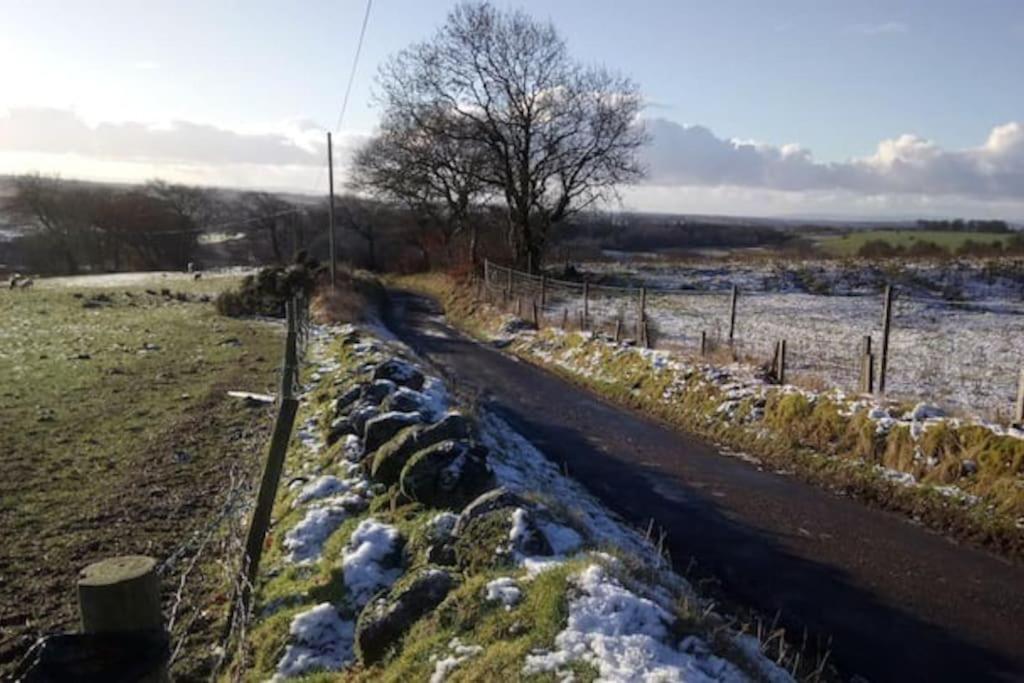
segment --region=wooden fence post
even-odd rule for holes
[[[640,287],[637,319],[636,338],[638,344],[643,344],[645,318],[646,300],[646,287]]]
[[[583,310],[578,311],[579,318],[578,325],[581,332],[585,331],[585,316]]]
[[[618,343],[621,339],[622,318],[620,317],[616,319],[614,331],[614,341]]]
[[[883,324],[882,345],[879,365],[877,385],[879,394],[884,395],[886,388],[888,357],[894,289],[891,285],[887,285],[885,290],[883,316]]]
[[[729,336],[728,334],[729,345],[732,346],[734,341],[735,324],[736,316],[736,310],[738,294],[738,289],[736,285],[733,285],[731,291],[729,321]]]
[[[869,394],[873,392],[874,388],[874,355],[872,352],[872,340],[870,335],[866,335],[863,339],[860,356],[860,372],[859,391],[863,394]]]
[[[583,323],[581,323],[581,330],[589,321],[589,283],[584,282],[583,287]]]
[[[561,326],[563,331],[567,330],[568,326],[568,309],[563,307],[563,313]]]
[[[288,395],[280,403],[255,507],[248,530],[243,565],[244,581],[239,598],[241,602],[243,615],[248,614],[251,593],[255,583],[273,507],[298,406],[298,400]]]
[[[786,376],[786,355],[787,347],[785,339],[781,339],[778,344],[776,367],[776,376],[777,380],[780,385],[785,384]]]
[[[702,330],[700,334],[700,346],[699,348],[701,356],[705,356],[707,352],[707,335],[706,330]]]
[[[80,572],[77,588],[82,631],[86,633],[143,632],[159,632],[164,629],[160,599],[160,588],[155,559],[144,556],[121,556],[105,559],[89,565]]]
[[[517,296],[516,301],[516,317],[522,318],[523,313],[522,312],[522,298]]]
[[[1024,425],[1024,368],[1020,372],[1015,414],[1015,422],[1019,425]]]
[[[540,319],[537,301],[536,299],[532,299],[532,310],[533,324],[536,329],[540,331]]]
[[[541,275],[540,300],[540,304],[542,308],[546,304],[546,297],[547,279],[546,275]]]
[[[280,399],[292,397],[293,391],[298,382],[297,335],[295,305],[294,299],[289,299],[286,303],[286,312],[288,328],[285,344],[285,350],[281,381]]]
[[[507,268],[507,273],[506,294],[508,302],[512,300],[513,292],[513,272],[511,268]]]

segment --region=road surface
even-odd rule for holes
[[[718,453],[712,445],[603,400],[539,368],[517,360],[488,345],[471,341],[446,324],[435,302],[409,293],[393,292],[389,324],[396,334],[444,373],[458,390],[479,396],[487,408],[498,413],[614,511],[641,528],[652,518],[667,531],[668,547],[676,567],[684,571],[695,559],[700,573],[718,578],[717,591],[772,618],[778,612],[790,635],[807,632],[821,643],[831,638],[831,657],[845,676],[860,675],[872,681],[1024,681],[1024,569],[977,549],[959,546],[896,515],[873,509],[789,477],[759,470],[756,465]]]

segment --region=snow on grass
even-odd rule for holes
[[[552,501],[571,501],[575,518],[594,545],[609,545],[620,548],[625,552],[646,557],[657,557],[656,551],[635,532],[629,529],[609,511],[598,503],[582,486],[568,478],[526,439],[493,413],[485,412],[480,416],[480,438],[492,453],[489,462],[498,483],[513,492],[523,495],[541,491]],[[549,541],[567,540],[549,537]]]
[[[486,586],[486,599],[489,601],[497,601],[502,603],[506,610],[510,610],[522,599],[522,592],[514,579],[510,577],[501,577],[491,581]]]
[[[320,670],[331,671],[341,669],[352,661],[355,623],[342,619],[335,608],[330,603],[322,603],[307,611],[300,613],[292,620],[289,631],[290,641],[278,665],[274,680],[280,680]]]
[[[343,552],[342,564],[344,575],[345,586],[353,602],[357,605],[363,605],[380,589],[391,585],[401,574],[401,568],[387,568],[383,566],[384,561],[395,554],[399,533],[395,527],[381,523],[371,517],[362,521],[353,533]]]
[[[539,526],[541,531],[547,540],[553,551],[557,555],[568,555],[580,549],[583,544],[583,538],[576,531],[569,527],[552,522],[540,521]]]
[[[326,504],[308,509],[303,519],[286,533],[282,546],[288,551],[287,561],[298,564],[311,564],[320,558],[323,545],[329,537],[344,521],[350,514],[342,505]]]
[[[452,654],[436,662],[434,671],[431,676],[430,683],[443,683],[450,674],[461,664],[465,661],[478,655],[483,652],[483,647],[476,645],[465,645],[457,638],[453,638],[449,644],[449,649]]]
[[[360,495],[365,494],[369,487],[368,481],[364,478],[341,479],[333,475],[322,475],[305,485],[296,497],[295,504],[304,504],[311,501],[324,498],[338,494],[351,492]]]
[[[580,594],[570,600],[567,627],[555,637],[554,649],[550,652],[527,655],[523,671],[524,676],[549,672],[564,675],[572,662],[582,660],[595,667],[601,680],[618,681],[746,681],[747,677],[735,666],[705,650],[695,648],[690,652],[685,652],[670,645],[673,616],[653,601],[639,596],[623,587],[600,565],[593,563],[572,580]]]

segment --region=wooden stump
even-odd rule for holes
[[[78,595],[83,633],[142,632],[163,630],[163,622],[160,603],[159,579],[156,570],[156,559],[144,556],[121,556],[103,560],[89,565],[81,572],[78,583]]]

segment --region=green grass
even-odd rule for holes
[[[1014,235],[1005,233],[977,233],[950,231],[909,230],[865,230],[824,238],[819,244],[824,251],[835,256],[855,256],[864,244],[876,240],[886,242],[895,247],[911,248],[915,243],[930,241],[952,252],[969,240],[987,245],[997,240],[1003,246]]]
[[[222,505],[232,470],[242,480],[255,472],[272,417],[268,408],[251,409],[226,396],[228,389],[273,392],[281,343],[280,330],[264,322],[224,319],[198,297],[236,283],[233,278],[154,278],[124,287],[102,287],[89,280],[41,281],[33,290],[0,292],[0,463],[5,473],[0,484],[0,517],[4,548],[0,556],[0,619],[4,626],[0,668],[13,665],[23,645],[42,633],[76,629],[75,576],[81,567],[102,557],[128,553],[148,554],[162,561],[197,531],[206,527]],[[213,558],[205,558],[189,582],[185,599],[213,603],[225,589],[209,570]],[[193,643],[212,633],[217,609],[194,625]],[[164,579],[165,599],[175,588],[181,562]],[[89,308],[82,304],[102,292],[110,300]],[[158,293],[164,288],[183,293],[183,300]]]

